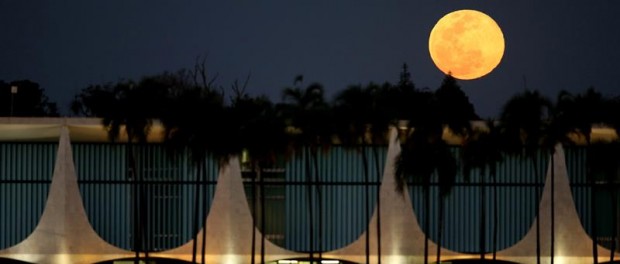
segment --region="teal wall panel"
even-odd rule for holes
[[[152,251],[159,251],[179,246],[192,239],[193,234],[194,212],[194,202],[197,184],[195,167],[188,161],[186,153],[173,159],[161,144],[151,144],[134,147],[137,171],[143,178],[143,184],[139,185],[137,181],[130,179],[128,171],[127,146],[123,144],[81,144],[73,144],[74,160],[85,207],[91,223],[98,234],[109,243],[125,249],[133,249],[134,217],[138,211],[144,217],[143,228],[146,235],[142,247]],[[219,169],[217,161],[210,158],[206,160],[207,182],[207,213],[211,204]],[[133,194],[138,189],[143,195],[145,203],[137,208],[133,201],[137,198]],[[201,206],[198,213],[198,219],[204,214]],[[202,227],[204,220],[199,219],[199,226]],[[199,186],[202,194],[202,185]]]
[[[265,173],[265,234],[269,240],[288,249],[299,251],[309,251],[309,204],[314,210],[314,250],[330,251],[345,246],[357,239],[369,223],[365,213],[366,188],[364,184],[362,158],[358,151],[335,146],[318,155],[318,170],[322,183],[319,188],[311,187],[313,200],[309,203],[304,155],[299,152],[277,166],[282,169]],[[487,186],[479,187],[481,176],[474,170],[471,179],[467,182],[460,173],[455,187],[445,201],[445,222],[442,246],[458,252],[477,252],[479,248],[481,189],[485,190],[487,199],[481,203],[486,208],[485,251],[490,252],[492,248],[493,193],[496,189],[498,194],[499,231],[498,250],[511,246],[520,240],[533,223],[538,196],[534,187],[542,187],[549,158],[540,152],[538,156],[538,172],[534,171],[531,161],[520,157],[507,157],[498,167],[498,186],[492,187],[490,174],[483,175]],[[136,147],[138,170],[145,179],[144,190],[146,200],[148,241],[147,248],[151,251],[158,251],[178,246],[190,240],[193,234],[194,198],[196,183],[196,171],[185,153],[176,159],[170,158],[161,144]],[[127,178],[126,144],[95,144],[79,143],[72,146],[80,190],[89,220],[99,235],[107,241],[122,248],[131,249],[133,228],[132,180]],[[4,143],[0,144],[0,248],[7,248],[20,242],[32,232],[38,221],[45,205],[56,157],[57,143]],[[567,169],[577,210],[586,230],[591,234],[591,188],[587,180],[586,151],[584,147],[565,147]],[[613,222],[610,191],[600,183],[595,192],[598,240],[601,245],[609,247]],[[369,213],[375,209],[377,196],[376,187],[380,183],[385,164],[386,147],[379,147],[379,166],[375,166],[374,156],[370,148],[366,149],[369,160],[370,186],[367,194],[370,200]],[[410,197],[420,225],[424,228],[426,212],[423,207],[423,192],[421,187],[409,184]],[[432,201],[429,214],[431,226],[428,232],[432,240],[437,241],[437,224],[438,196],[437,187],[433,186],[430,193]],[[208,180],[207,199],[210,207],[218,174],[218,162],[210,157],[207,161]],[[323,200],[322,243],[319,244],[318,198],[319,190]],[[251,185],[246,178],[246,192],[250,206],[254,205]],[[459,150],[455,148],[454,152],[458,158]],[[259,208],[255,208],[255,215],[259,214]],[[263,228],[259,221],[256,226]]]
[[[309,188],[305,186],[306,178],[305,158],[302,153],[298,153],[286,162],[286,182],[291,184],[287,184],[285,188],[285,213],[278,217],[284,217],[286,225],[284,247],[288,249],[299,251],[310,251],[309,235],[310,231],[309,205],[313,207],[314,250],[328,251],[343,247],[353,242],[365,231],[376,204],[377,188],[383,173],[383,169],[387,149],[382,146],[378,147],[378,171],[376,167],[372,149],[368,146],[365,150],[369,160],[368,171],[371,184],[367,193],[364,184],[364,168],[360,152],[354,149],[348,149],[341,146],[335,146],[326,151],[319,151],[317,160],[319,174],[322,184],[312,188],[312,201],[308,204],[308,194]],[[322,198],[322,230],[319,234],[319,192]],[[368,219],[365,215],[365,197],[366,193],[369,199]],[[314,173],[313,165],[310,173]],[[318,241],[321,235],[322,241]]]
[[[565,152],[568,176],[571,182],[571,188],[577,210],[582,224],[587,233],[594,238],[593,226],[596,227],[596,239],[599,245],[610,248],[615,236],[616,242],[616,249],[619,249],[618,242],[619,233],[614,234],[613,229],[615,224],[618,232],[620,232],[620,223],[613,221],[619,219],[619,216],[614,219],[613,212],[620,213],[620,189],[618,185],[620,182],[620,171],[618,171],[620,160],[620,152],[610,153],[615,167],[614,171],[615,175],[615,185],[609,185],[605,178],[601,173],[601,168],[600,164],[592,165],[596,167],[588,169],[588,155],[591,154],[586,146],[569,146],[565,148]],[[596,185],[592,187],[588,177],[588,173],[595,178]],[[592,212],[595,211],[595,224],[592,226]],[[614,211],[612,199],[616,199],[616,210]],[[592,197],[594,201],[595,210],[592,210]]]
[[[541,194],[549,157],[539,151],[536,158],[537,162],[537,171],[535,171],[531,159],[519,156],[505,156],[503,161],[497,166],[497,172],[498,232],[497,251],[515,244],[524,236],[534,222],[537,204]],[[481,207],[485,207],[485,252],[491,252],[493,247],[493,194],[492,179],[488,172],[482,174],[478,169],[474,169],[468,182],[465,178],[461,169],[458,174],[455,185],[452,190],[445,198],[444,219],[444,228],[442,232],[442,246],[452,251],[476,253],[480,251],[481,217]],[[430,193],[429,231],[425,224],[427,213],[424,207],[424,194],[423,187],[409,182],[409,193],[419,223],[424,232],[428,232],[431,240],[437,242],[439,238],[439,191],[436,180],[436,175],[432,175]],[[460,149],[455,147],[451,150],[460,163]],[[481,190],[486,192],[485,200],[481,201]],[[539,194],[536,190],[535,186],[539,187]],[[484,187],[481,183],[484,176]]]
[[[1,142],[0,148],[0,249],[10,247],[24,240],[34,229],[37,225],[44,208],[48,193],[56,158],[57,143],[15,143]]]

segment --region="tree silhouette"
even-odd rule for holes
[[[609,102],[598,92],[593,87],[589,87],[585,92],[574,95],[565,91],[559,93],[556,112],[557,126],[562,134],[572,133],[584,138],[586,145],[586,161],[588,181],[592,189],[590,198],[591,202],[591,229],[593,240],[593,262],[598,264],[597,236],[596,213],[597,209],[595,199],[596,188],[593,170],[594,168],[593,163],[595,162],[591,157],[593,154],[590,147],[592,143],[591,136],[593,126],[599,124],[607,122],[609,123],[607,109]]]
[[[430,185],[433,174],[437,174],[437,180],[440,190],[440,218],[442,218],[443,204],[442,200],[450,191],[453,185],[456,175],[457,167],[456,161],[453,157],[448,145],[435,133],[429,133],[429,129],[422,127],[416,127],[413,133],[408,137],[396,162],[396,172],[398,191],[402,193],[407,178],[410,178],[413,182],[421,184],[424,189],[425,199],[425,229],[424,262],[428,264],[428,233],[430,229]],[[440,219],[438,224],[440,229],[442,224]],[[441,242],[439,238],[438,243],[438,249]],[[440,259],[440,251],[436,257]]]
[[[314,184],[317,192],[318,214],[318,229],[319,259],[322,255],[322,207],[321,180],[318,171],[318,166],[317,157],[319,149],[328,146],[331,142],[332,135],[329,108],[324,98],[324,91],[322,85],[314,83],[305,88],[295,87],[285,88],[283,92],[283,98],[285,102],[280,106],[286,119],[292,127],[301,130],[291,138],[294,149],[304,152],[306,171],[306,179],[308,199],[309,207],[308,205],[310,223],[309,225],[310,261],[313,261],[314,245],[314,216],[312,202],[312,191]]]
[[[144,251],[148,260],[149,240],[147,221],[148,213],[146,203],[144,180],[143,176],[138,170],[134,145],[140,146],[146,143],[154,119],[159,116],[159,108],[155,97],[163,96],[161,92],[157,92],[144,82],[137,84],[131,81],[122,81],[113,85],[95,86],[89,86],[74,98],[72,105],[73,113],[94,115],[102,118],[102,123],[108,132],[109,140],[113,142],[119,140],[123,131],[127,137],[127,143],[128,179],[133,182],[132,186],[134,213],[134,237],[135,262],[138,262],[140,252]]]
[[[387,93],[392,89],[392,85],[389,83],[385,83],[382,85],[371,85],[367,88],[372,98],[370,121],[370,141],[375,168],[375,179],[378,184],[376,185],[377,201],[377,220],[376,224],[377,232],[377,263],[381,264],[381,258],[382,254],[381,249],[382,242],[381,237],[381,220],[382,216],[381,203],[381,184],[383,173],[380,166],[380,157],[378,149],[382,146],[388,145],[387,134],[391,125],[395,125],[393,117],[389,115],[392,108],[391,101],[387,100],[388,98]]]
[[[613,239],[610,252],[610,261],[614,261],[615,250],[616,251],[618,247],[618,238],[620,226],[618,219],[618,199],[620,199],[618,195],[618,182],[620,181],[619,177],[614,180],[607,178],[606,183],[608,187],[611,191],[612,197],[612,203],[614,212],[613,221],[611,222],[615,223],[613,227]],[[615,97],[607,100],[605,113],[606,113],[605,119],[607,124],[614,128],[616,132],[616,135],[620,135],[620,116],[614,113],[620,113],[620,97]],[[617,142],[615,141],[616,149],[620,149]],[[618,162],[617,160],[616,165],[617,167]]]
[[[501,114],[502,137],[505,143],[507,153],[514,156],[523,155],[531,160],[537,179],[541,179],[543,175],[538,175],[539,171],[538,167],[537,154],[544,139],[548,122],[548,118],[551,113],[552,104],[547,98],[542,96],[539,92],[526,90],[522,93],[516,95],[509,99],[503,107]],[[536,240],[536,247],[537,263],[540,263],[540,232],[539,207],[540,187],[537,183],[535,194]]]
[[[447,143],[443,138],[444,126],[448,126],[458,133],[464,133],[470,130],[471,115],[459,115],[454,113],[458,112],[473,113],[473,109],[469,103],[452,104],[453,97],[461,89],[454,82],[450,85],[450,76],[446,76],[445,80],[436,93],[432,93],[423,91],[403,89],[405,95],[401,96],[406,98],[409,92],[409,102],[415,102],[415,109],[410,109],[407,113],[409,126],[414,130],[408,135],[401,152],[396,162],[396,173],[397,187],[399,191],[403,190],[407,177],[422,185],[425,193],[425,245],[424,262],[428,263],[428,242],[430,204],[430,189],[431,179],[435,174],[439,188],[439,209],[437,261],[441,258],[441,247],[444,216],[444,199],[450,192],[455,182],[458,165]],[[462,109],[463,106],[469,106]]]
[[[471,171],[477,169],[479,174],[481,186],[480,187],[481,196],[480,201],[480,229],[481,231],[479,239],[480,253],[480,258],[483,259],[486,252],[486,221],[486,208],[485,204],[486,198],[486,194],[485,189],[486,185],[485,178],[488,173],[493,182],[493,206],[494,206],[492,243],[493,259],[496,261],[498,221],[497,177],[497,165],[502,159],[501,141],[498,127],[493,120],[486,121],[486,129],[480,128],[474,128],[463,144],[463,170],[465,179],[469,180]]]
[[[45,116],[57,116],[59,115],[56,103],[50,102],[49,98],[45,95],[44,89],[40,87],[38,83],[27,80],[21,80],[8,83],[0,80],[0,116],[32,117]]]
[[[250,167],[254,173],[252,177],[252,195],[254,203],[252,206],[253,214],[252,252],[251,263],[255,263],[255,229],[258,225],[257,217],[260,215],[260,230],[266,235],[265,188],[264,177],[262,173],[262,168],[272,167],[275,165],[277,156],[287,151],[288,136],[286,133],[286,128],[283,120],[273,104],[265,96],[252,97],[245,93],[245,86],[242,88],[234,84],[233,89],[236,95],[232,98],[231,113],[231,120],[237,124],[238,130],[230,131],[232,133],[239,132],[235,136],[241,148],[247,151],[250,162]],[[260,251],[261,258],[260,263],[265,263],[265,235],[261,236]],[[260,191],[256,193],[256,181],[258,177]],[[257,214],[255,207],[260,207],[260,214]]]
[[[465,93],[462,91],[455,78],[448,74],[443,80],[441,85],[435,93],[438,103],[439,118],[456,134],[461,135],[467,134],[471,130],[470,121],[479,119],[473,107]]]
[[[369,159],[366,151],[371,142],[370,129],[372,125],[372,119],[374,111],[373,106],[373,90],[374,85],[370,84],[368,88],[363,88],[358,85],[349,87],[338,94],[335,100],[333,110],[336,117],[336,132],[342,144],[346,147],[355,149],[360,155],[362,159],[363,173],[365,192],[364,202],[365,202],[364,218],[370,221],[370,201],[369,194],[370,192]],[[365,246],[366,263],[370,263],[370,239],[369,224],[366,225]]]
[[[81,90],[80,93],[76,94],[71,102],[70,108],[72,113],[77,116],[102,117],[117,110],[114,107],[114,102],[116,99],[113,89],[112,84],[106,84],[102,85],[91,85]]]
[[[447,127],[454,133],[465,137],[472,132],[471,121],[478,118],[473,107],[468,98],[457,83],[455,78],[448,74],[444,78],[440,87],[436,90],[434,94],[436,105],[437,117],[442,126],[440,137],[443,135],[443,126]],[[445,142],[440,141],[444,143],[438,145],[438,150],[442,152],[439,158],[440,165],[437,169],[438,180],[440,184],[439,217],[437,262],[440,262],[444,216],[444,201],[446,196],[450,193],[455,181],[457,170],[456,161],[449,149],[447,151],[442,149],[447,148]]]
[[[616,241],[618,221],[617,217],[618,213],[618,192],[615,184],[620,178],[620,163],[618,158],[620,153],[620,144],[617,142],[598,142],[592,144],[589,148],[590,162],[591,168],[589,177],[593,178],[597,181],[604,182],[606,187],[603,190],[609,193],[611,199],[612,229],[612,235],[610,251],[610,263],[614,263],[614,258],[616,247]]]
[[[220,168],[228,163],[228,159],[231,154],[239,152],[238,144],[234,144],[233,124],[229,118],[229,112],[225,109],[223,95],[211,87],[195,81],[194,83],[186,83],[173,95],[170,110],[161,118],[165,131],[164,142],[173,152],[188,151],[192,162],[196,170],[196,180],[194,204],[192,262],[196,264],[197,242],[197,237],[199,225],[205,223],[207,212],[207,179],[206,162],[209,157],[216,157],[219,161]],[[205,263],[206,235],[206,224],[203,228],[201,263]],[[200,204],[202,204],[202,216],[198,213]],[[202,188],[202,201],[199,199]]]
[[[143,180],[137,168],[135,148],[145,143],[154,119],[160,119],[165,126],[166,144],[177,151],[188,151],[196,169],[195,215],[193,223],[195,244],[199,221],[207,216],[198,217],[201,187],[204,193],[202,205],[206,215],[206,157],[212,155],[220,159],[220,165],[224,165],[230,156],[244,149],[250,154],[252,169],[259,175],[261,169],[272,164],[276,153],[286,152],[291,144],[304,160],[308,199],[310,260],[315,259],[314,252],[323,253],[323,198],[318,163],[318,151],[332,144],[333,128],[342,143],[357,150],[362,160],[365,189],[365,218],[370,219],[370,178],[368,149],[373,149],[377,179],[380,175],[376,144],[384,144],[386,127],[406,121],[409,127],[401,136],[403,147],[397,162],[396,180],[401,191],[408,179],[424,187],[425,231],[425,262],[428,262],[428,240],[431,184],[436,180],[439,187],[438,262],[441,254],[444,198],[450,192],[458,166],[450,147],[442,138],[446,128],[463,138],[463,164],[466,178],[476,168],[480,174],[481,188],[480,257],[484,258],[486,247],[486,209],[483,205],[487,196],[485,187],[488,174],[493,182],[494,225],[493,230],[493,259],[497,248],[497,190],[496,165],[502,158],[502,151],[514,156],[523,156],[530,160],[538,179],[542,179],[539,168],[539,153],[552,154],[554,143],[566,141],[566,134],[581,136],[587,145],[587,175],[591,188],[591,222],[594,262],[598,262],[596,215],[597,207],[593,196],[597,188],[594,170],[601,167],[593,157],[598,154],[590,151],[592,127],[597,124],[608,124],[620,132],[620,97],[608,100],[592,88],[580,94],[561,92],[555,106],[537,91],[525,91],[512,97],[503,107],[499,124],[487,122],[488,131],[472,130],[470,122],[478,119],[475,109],[455,78],[447,74],[436,92],[416,89],[407,65],[403,64],[397,85],[353,85],[339,93],[332,108],[325,102],[323,86],[315,83],[303,88],[303,75],[295,76],[292,87],[284,89],[282,104],[274,105],[265,97],[251,97],[241,88],[235,82],[229,106],[223,94],[213,84],[215,78],[209,79],[203,64],[196,64],[195,70],[144,77],[139,82],[127,81],[88,86],[73,98],[71,110],[75,115],[101,117],[112,142],[127,134],[128,177],[133,181],[135,209],[133,243],[137,258],[140,251],[149,252],[146,211]],[[58,116],[55,104],[50,102],[38,84],[30,81],[0,82],[0,114],[10,116]],[[535,194],[536,200],[537,261],[540,262],[539,187],[537,183]],[[260,195],[260,218],[254,213],[253,226],[265,230],[264,195]],[[552,198],[551,263],[554,258],[554,202]],[[378,255],[381,262],[380,222],[381,212],[378,194]],[[252,188],[261,187],[260,193],[264,194],[263,176],[253,177]],[[367,227],[365,240],[366,262],[370,262],[370,236]],[[255,263],[255,238],[253,234],[251,262]],[[264,262],[264,235],[261,244],[261,262]],[[196,262],[197,245],[193,244],[193,261]],[[612,261],[616,243],[612,243]],[[18,86],[17,93],[11,91]]]

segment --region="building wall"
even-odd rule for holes
[[[79,184],[86,211],[95,230],[106,241],[118,247],[129,250],[135,248],[133,239],[134,229],[135,207],[142,208],[141,213],[144,217],[146,240],[150,242],[143,246],[152,251],[160,251],[177,247],[192,239],[194,232],[194,205],[196,190],[196,168],[188,159],[186,152],[177,157],[169,156],[162,144],[150,144],[142,146],[133,146],[139,177],[143,177],[143,185],[137,185],[138,181],[130,178],[127,144],[78,143],[73,145],[74,160]],[[218,165],[214,159],[209,158],[206,162],[207,170],[207,181],[200,184],[199,191],[203,196],[203,184],[207,193],[207,213],[210,207],[218,174]],[[144,205],[135,204],[134,192],[142,192],[145,203]],[[198,209],[198,218],[203,216],[203,209],[201,205]],[[202,228],[204,221],[198,219],[198,229]]]
[[[294,155],[281,161],[275,173],[265,172],[265,230],[260,230],[275,244],[294,251],[310,251],[309,229],[308,190],[312,191],[314,250],[330,251],[343,247],[357,239],[365,230],[369,220],[365,216],[366,187],[364,183],[364,169],[361,156],[358,150],[335,146],[327,151],[318,153],[318,172],[322,184],[308,188],[304,155]],[[78,143],[73,145],[75,165],[85,208],[93,227],[102,238],[113,245],[129,250],[133,248],[133,181],[128,178],[126,144]],[[152,252],[178,247],[192,238],[196,172],[185,153],[175,161],[168,155],[161,143],[135,147],[139,170],[145,178],[144,192],[148,202],[145,212],[150,244],[146,245]],[[7,248],[26,238],[36,225],[43,208],[52,171],[57,143],[15,143],[5,142],[0,144],[1,213],[3,217],[1,228],[0,247]],[[535,188],[542,188],[544,167],[539,165],[535,174],[531,160],[520,157],[508,157],[497,167],[499,220],[497,250],[508,248],[524,236],[534,218],[535,207],[539,197]],[[479,251],[480,217],[480,174],[474,169],[468,182],[460,172],[454,189],[445,199],[445,220],[442,247],[458,252],[475,252]],[[585,151],[583,147],[573,147],[566,150],[567,165],[578,212],[586,230],[591,234],[590,188],[586,180]],[[421,226],[433,241],[438,241],[438,186],[431,186],[430,230],[426,230],[426,212],[423,205],[424,193],[421,186],[410,183],[409,190],[411,200]],[[613,223],[608,192],[601,190],[594,195],[600,208],[597,212],[597,234],[602,245],[609,246]],[[491,252],[493,244],[493,189],[490,175],[485,172],[486,199],[483,203],[486,211],[485,239],[486,251]],[[368,147],[370,185],[368,191],[371,213],[376,203],[377,169],[382,173],[385,160],[381,157],[377,168],[373,158],[373,151]],[[207,190],[208,210],[215,187],[218,167],[214,158],[207,161],[208,174]],[[251,182],[248,177],[245,182],[249,206],[256,206],[257,228],[262,229],[260,204],[253,201]],[[318,193],[322,194],[322,229],[320,234]],[[545,155],[539,154],[537,164],[547,164]],[[377,151],[380,157],[385,156],[386,148],[379,146]],[[259,200],[260,186],[256,185],[256,195]],[[311,175],[314,180],[314,166],[311,166]],[[199,207],[199,218],[204,213]],[[455,147],[454,154],[460,155]],[[322,241],[319,245],[319,233]]]
[[[2,175],[11,175],[3,178],[2,186],[13,186],[10,184],[16,184],[49,183],[48,180],[38,180],[32,177],[37,172],[39,168],[36,166],[32,166],[32,164],[37,164],[41,163],[36,159],[40,159],[41,157],[45,157],[45,155],[40,153],[46,153],[46,150],[39,150],[35,151],[29,150],[28,146],[31,145],[41,144],[43,143],[15,143],[5,142],[4,144],[8,145],[15,144],[19,145],[20,147],[16,149],[9,149],[8,152],[11,155],[4,155],[8,158],[10,157],[12,158],[20,155],[13,155],[16,153],[24,153],[20,159],[16,160],[12,160],[7,163],[3,163],[3,168],[13,168],[8,171],[18,171],[19,176],[17,176],[17,181],[14,177],[14,173],[7,173]],[[162,155],[152,155],[153,158],[147,158],[152,153],[156,153],[158,148],[162,146],[153,145],[149,145],[145,151],[142,155],[146,160],[141,169],[145,171],[156,172],[166,171],[170,171],[169,167],[182,168],[187,168],[192,166],[181,166],[166,164],[166,161],[165,161],[156,157],[162,157]],[[82,194],[84,195],[83,200],[85,201],[87,200],[86,196],[91,196],[86,194],[83,187],[87,185],[100,186],[107,184],[113,185],[118,184],[118,185],[127,184],[126,180],[122,180],[120,175],[127,175],[123,172],[116,174],[117,179],[103,179],[105,180],[93,179],[85,180],[78,176],[78,180],[80,181],[81,189]],[[89,155],[75,154],[74,157],[79,156],[80,158],[84,157],[88,157],[88,163],[87,161],[88,166],[83,166],[90,169],[101,164],[102,168],[100,169],[94,169],[95,175],[101,171],[108,169],[113,168],[112,170],[118,170],[118,168],[114,169],[116,166],[105,163],[105,158],[103,161],[98,158],[93,158],[98,155],[87,154]],[[16,187],[9,187],[11,189],[5,193],[13,193],[12,196],[6,198],[1,202],[8,203],[13,203],[20,196],[15,196],[18,194],[24,193],[24,191],[19,189]],[[318,168],[327,168],[325,174],[326,175],[330,175],[335,171],[345,166],[342,164],[348,164],[344,158],[345,161],[338,161],[334,162],[334,167],[330,167],[324,164]],[[337,186],[341,185],[346,187],[360,185],[360,183],[363,187],[363,181],[346,181],[338,182],[338,180],[333,180],[331,184]],[[28,209],[33,209],[31,215],[37,215],[34,207],[30,208],[26,204],[30,204],[33,200],[29,200],[37,194],[44,192],[34,192],[36,193],[29,192],[27,197],[24,199],[28,202],[19,208],[25,207]],[[3,233],[9,233],[19,228],[26,225],[21,223],[17,223],[11,226],[7,224],[1,225],[4,228]],[[154,186],[159,185],[161,186],[166,185],[174,185],[174,183],[170,181],[162,180],[156,177],[166,177],[162,176],[153,177],[154,181],[149,183]],[[460,211],[459,215],[463,216],[468,215],[472,215],[471,208],[475,207],[475,204],[466,208],[462,206],[458,206]],[[301,181],[293,182],[294,181],[288,182],[288,180],[283,183],[286,187],[298,185],[303,186],[300,182]],[[119,152],[115,152],[116,154],[112,154],[100,155],[103,157],[111,158],[113,159],[123,155],[118,154]],[[330,162],[333,158],[333,156],[326,152],[325,159],[326,162]],[[99,194],[93,195],[95,199],[100,200],[107,200],[105,199],[100,199],[102,194],[98,193]],[[50,147],[47,152],[53,154],[55,152],[54,147]],[[580,173],[568,173],[563,175],[570,175],[574,174],[575,176],[570,176],[571,177],[582,177],[580,176],[576,176]],[[579,156],[584,154],[581,154],[577,151],[575,155],[577,157],[576,160],[580,160]],[[364,222],[362,221],[359,228],[360,230],[364,230]],[[347,157],[354,157],[355,152],[351,152],[352,154],[343,155]],[[191,185],[195,184],[191,180],[190,179],[186,182],[182,182]],[[110,144],[95,144],[95,149],[100,148],[96,146],[109,145]],[[308,202],[302,202],[296,203],[301,207]],[[421,219],[419,209],[416,209],[416,213],[418,214],[418,219]],[[74,144],[73,148],[76,152],[79,144]],[[567,158],[567,162],[571,164],[573,160],[572,158]],[[573,187],[582,187],[577,183],[573,183]],[[462,232],[462,230],[467,228],[460,228],[455,232]],[[242,193],[235,193],[234,196],[242,196]],[[346,212],[335,210],[339,213],[344,215]],[[336,228],[347,228],[347,226],[336,226]],[[357,200],[363,200],[363,197],[360,199],[359,195],[356,195]],[[105,217],[109,214],[98,212]],[[51,173],[45,173],[45,172],[40,175],[51,175]],[[94,203],[98,205],[91,208],[95,208],[98,206],[105,206],[100,204]],[[300,191],[295,191],[297,194],[306,190],[304,189]],[[4,221],[4,217],[6,217],[6,214],[3,214],[3,223],[8,223]],[[336,192],[344,192],[345,189],[341,189]],[[285,193],[284,199],[288,199],[288,195]],[[582,167],[574,170],[580,171],[579,170],[583,171]],[[71,166],[69,167],[73,168],[73,161],[70,162]],[[113,164],[122,164],[122,162],[115,161],[117,162]],[[285,218],[288,215],[288,211],[284,214]],[[358,173],[351,173],[350,175],[358,175]],[[230,210],[236,210],[239,208],[230,208]],[[535,173],[525,174],[528,175],[536,175]],[[568,154],[565,156],[569,157],[573,154]],[[77,163],[76,161],[76,168],[80,167]],[[110,175],[115,173],[106,173],[106,175]],[[90,218],[94,218],[90,213],[89,214]],[[147,149],[152,146],[155,149]],[[294,170],[289,170],[286,172],[293,172]],[[121,193],[127,193],[127,191],[121,191]],[[353,167],[358,167],[359,163],[358,165],[353,165]],[[347,205],[345,209],[351,207]],[[468,187],[464,184],[463,188]],[[113,148],[117,146],[112,144]],[[526,182],[522,184],[528,184],[527,180]],[[514,210],[512,207],[508,210]],[[350,212],[346,215],[352,215]],[[94,223],[95,219],[90,221]],[[350,224],[351,226],[355,226],[355,224]],[[191,174],[192,173],[187,173],[183,175]],[[298,250],[304,251],[303,248]],[[470,199],[474,201],[478,199],[476,199]],[[60,155],[61,157],[65,157],[66,156]],[[54,161],[54,158],[49,159]],[[522,170],[527,170],[527,167]],[[25,178],[25,181],[20,179]],[[325,181],[327,186],[328,181]],[[530,197],[530,194],[525,196]],[[113,205],[115,203],[108,203]],[[363,209],[363,203],[361,203],[362,207]],[[581,217],[583,220],[584,218],[582,215]],[[336,147],[331,150],[337,149]],[[338,176],[338,173],[334,174]],[[117,199],[117,196],[113,197]],[[119,166],[122,167],[127,167],[125,166]],[[521,220],[518,221],[520,224]],[[153,230],[154,232],[158,230]],[[99,188],[96,189],[99,191]],[[303,179],[304,177],[300,177]],[[167,205],[163,207],[167,207]],[[522,220],[526,222],[526,220]],[[101,229],[105,229],[105,227]],[[574,163],[577,164],[578,162]],[[347,176],[352,177],[354,176]],[[43,144],[44,145],[48,143]]]
[[[0,248],[7,248],[16,244],[25,239],[35,228],[45,205],[56,157],[57,143],[22,143],[0,142]]]

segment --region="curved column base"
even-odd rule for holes
[[[402,194],[396,192],[395,170],[394,165],[396,159],[400,153],[401,149],[397,136],[397,128],[391,128],[390,135],[390,143],[388,149],[380,192],[381,198],[381,263],[422,263],[424,259],[424,233],[418,222],[406,187]],[[325,257],[345,260],[360,263],[366,263],[366,231],[355,242],[341,249],[325,253]],[[370,263],[378,263],[378,247],[377,230],[378,212],[376,208],[369,222],[370,242]],[[442,248],[441,253],[441,259],[473,258],[473,256],[461,254]],[[428,241],[428,262],[435,262],[436,258],[437,246],[433,241]]]
[[[39,222],[35,229],[25,240],[14,246],[0,251],[0,257],[15,259],[35,263],[91,263],[133,256],[131,251],[124,250],[111,245],[99,237],[90,224],[83,206],[76,176],[68,130],[66,126],[61,126],[60,136],[55,165],[46,205]]]
[[[251,239],[253,226],[252,217],[247,203],[242,180],[239,162],[237,157],[233,157],[220,170],[213,201],[205,226],[207,227],[206,240],[206,258],[208,262],[221,263],[250,263],[251,257]],[[286,250],[265,239],[265,249],[266,261],[291,258],[299,258],[307,255]],[[191,261],[193,240],[177,248],[157,253],[149,254],[155,257],[162,257],[179,259]],[[254,228],[255,235],[255,262],[260,263],[260,249],[262,234],[258,229]],[[197,260],[201,259],[203,238],[204,228],[197,234]]]
[[[554,257],[555,263],[593,263],[592,250],[592,239],[584,230],[575,207],[567,172],[563,147],[558,144],[555,148],[553,168],[549,163],[539,208],[540,230],[541,263],[550,263],[551,249],[551,186],[554,185],[555,238],[554,245]],[[536,219],[528,232],[517,244],[498,253],[498,257],[504,260],[526,263],[536,263]],[[609,261],[610,251],[598,245],[599,262]],[[554,182],[552,182],[552,171],[554,175]]]

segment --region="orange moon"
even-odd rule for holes
[[[441,18],[436,24],[430,33],[429,42],[429,50],[432,60],[439,69],[446,74],[450,74],[454,77],[463,80],[467,80],[476,79],[485,76],[498,66],[503,56],[505,46],[503,34],[498,24],[489,16],[481,12],[474,10],[459,10],[450,13]]]

